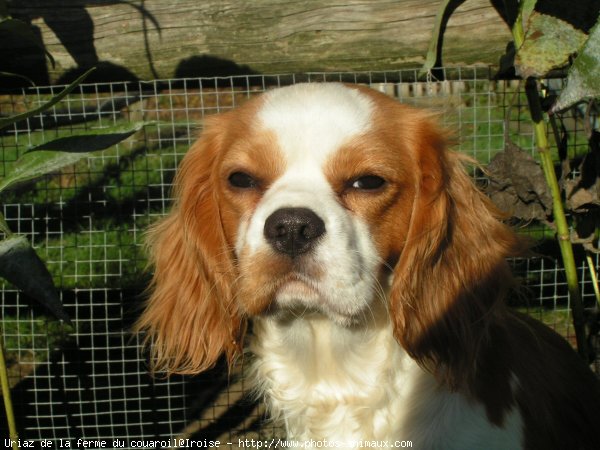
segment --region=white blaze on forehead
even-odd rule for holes
[[[328,237],[322,238],[319,253],[337,254],[332,248],[340,245],[334,242],[335,236],[351,236],[354,232],[351,220],[340,205],[324,173],[324,166],[327,159],[343,145],[369,129],[374,106],[369,97],[358,90],[339,83],[315,83],[290,86],[267,92],[257,114],[258,126],[274,134],[278,150],[284,155],[286,170],[267,190],[249,220],[241,222],[236,247],[239,255],[244,247],[251,253],[268,246],[263,235],[264,224],[270,214],[283,207],[303,207],[312,209],[325,223]]]
[[[258,118],[263,127],[276,133],[279,146],[286,156],[288,167],[298,164],[306,165],[307,162],[322,164],[328,156],[334,152],[349,139],[366,131],[369,127],[373,106],[370,99],[359,91],[337,83],[315,83],[313,84],[300,84],[271,91],[265,95],[265,101],[259,113]]]
[[[273,255],[273,251],[264,233],[265,223],[276,210],[288,207],[310,208],[324,223],[325,231],[318,243],[292,271],[308,280],[304,289],[302,283],[288,283],[274,294],[274,299],[282,308],[314,308],[340,323],[347,323],[367,309],[374,296],[376,268],[380,261],[367,225],[343,207],[325,174],[327,160],[343,146],[370,129],[375,106],[368,95],[356,89],[337,84],[302,84],[274,90],[265,94],[256,118],[258,126],[276,138],[277,155],[283,154],[286,169],[268,188],[252,213],[240,223],[235,249],[240,260],[250,265],[254,264],[254,255]]]

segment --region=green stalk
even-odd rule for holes
[[[596,299],[599,307],[600,305],[600,288],[598,282],[598,278],[596,272],[595,265],[591,254],[588,251],[586,255],[586,260],[588,264],[588,268],[592,282],[593,287]]]
[[[570,235],[569,227],[563,206],[561,193],[547,139],[547,128],[543,116],[537,83],[532,77],[526,80],[526,91],[530,112],[534,126],[536,145],[540,158],[542,168],[553,199],[553,213],[557,234],[557,238],[563,261],[569,295],[578,351],[581,357],[588,361],[587,343],[585,333],[585,324],[583,314],[583,305],[580,294],[576,265]],[[521,11],[512,29],[516,50],[520,48],[524,40],[524,34]]]
[[[583,305],[580,295],[578,277],[572,244],[570,240],[570,232],[563,206],[560,189],[554,168],[554,164],[548,146],[546,135],[546,125],[543,120],[534,124],[537,147],[545,176],[553,198],[553,214],[557,233],[557,237],[563,262],[571,304],[571,309],[579,354],[586,360],[588,358]]]
[[[18,437],[14,412],[12,404],[7,368],[4,356],[4,348],[2,335],[0,335],[0,381],[5,410],[9,429],[9,436],[12,442],[12,446],[13,450],[18,450]]]

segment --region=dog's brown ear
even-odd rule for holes
[[[169,373],[197,373],[212,367],[224,352],[230,363],[241,350],[245,324],[234,302],[232,287],[235,278],[233,261],[226,243],[220,217],[218,201],[214,187],[217,182],[215,167],[221,146],[219,118],[212,118],[201,138],[195,143],[182,160],[175,181],[175,203],[170,213],[149,230],[147,240],[150,261],[154,268],[154,274],[146,307],[135,328],[145,333],[145,342],[151,347],[151,361],[153,370]]]
[[[504,299],[512,278],[506,258],[522,252],[524,246],[511,229],[499,220],[500,215],[488,199],[476,188],[464,167],[465,158],[446,149],[446,139],[433,122],[426,119],[417,130],[412,144],[416,162],[415,195],[407,238],[394,272],[390,301],[390,307],[396,338],[414,359],[454,387],[468,382],[476,367],[478,354],[488,338],[488,328],[497,314],[504,314]]]

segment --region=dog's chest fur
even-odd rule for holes
[[[388,442],[391,447],[393,441],[411,441],[414,448],[476,449],[484,445],[488,449],[521,448],[521,418],[517,410],[511,413],[503,428],[495,427],[487,421],[483,406],[469,400],[461,393],[451,392],[439,385],[433,377],[422,369],[402,350],[393,337],[391,327],[384,321],[374,320],[371,326],[353,329],[340,327],[317,315],[286,319],[264,318],[256,320],[251,348],[256,357],[252,371],[259,394],[265,398],[271,416],[285,425],[288,440],[323,440],[351,447],[370,441]]]

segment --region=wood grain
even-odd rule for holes
[[[85,67],[101,62],[105,68],[125,70],[120,75],[140,79],[149,79],[234,73],[282,73],[316,71],[348,71],[389,70],[420,67],[424,60],[436,14],[441,2],[437,0],[352,0],[336,1],[314,0],[300,1],[266,0],[247,1],[235,0],[147,0],[124,2],[113,0],[64,1],[52,0],[23,0],[11,3],[11,13],[38,27],[45,45],[57,62],[56,68],[48,67],[48,80],[54,82],[74,68]],[[448,65],[496,64],[510,38],[509,30],[487,0],[467,0],[451,17],[445,34],[444,63]],[[27,58],[21,49],[15,53],[14,58]]]

